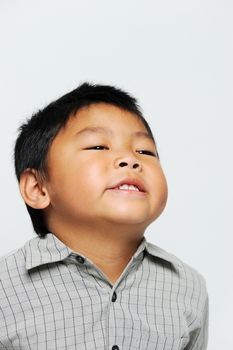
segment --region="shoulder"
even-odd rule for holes
[[[194,329],[199,328],[206,322],[208,311],[209,296],[207,290],[206,280],[202,273],[192,266],[175,255],[149,242],[148,247],[148,252],[153,256],[151,260],[155,265],[156,274],[160,274],[159,278],[163,280],[164,286],[166,286],[166,290],[169,289],[169,293],[173,294],[179,306],[182,310],[182,313],[186,321],[187,326],[191,332]]]
[[[207,294],[206,280],[204,276],[198,269],[186,262],[182,260],[175,255],[171,253],[169,253],[173,258],[173,259],[177,261],[179,267],[180,277],[183,281],[184,282],[184,286],[188,288],[187,289],[191,291],[196,290],[199,294],[200,292],[203,296]]]
[[[183,290],[184,296],[187,298],[200,298],[203,302],[207,297],[207,289],[206,280],[202,273],[198,270],[172,253],[167,251],[164,249],[154,244],[147,242],[148,251],[155,257],[159,257],[164,262],[162,267],[168,270],[172,270],[175,272],[173,277],[174,279],[174,283],[178,284],[180,289]]]
[[[22,247],[15,249],[0,257],[0,284],[1,282],[0,289],[4,286],[12,285],[12,284],[15,279],[16,282],[18,276],[22,275],[26,273],[26,259],[25,248],[26,242]]]

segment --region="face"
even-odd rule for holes
[[[156,154],[156,147],[152,140],[144,135],[148,133],[141,120],[131,113],[109,104],[99,103],[81,109],[75,116],[70,118],[64,129],[60,131],[53,141],[48,154],[48,168],[49,178],[46,185],[50,199],[50,203],[47,209],[54,221],[75,227],[82,225],[135,225],[145,228],[160,215],[164,208],[167,200],[167,185],[165,177]],[[145,192],[120,190],[110,190],[113,186],[126,178],[138,181],[143,185]],[[93,130],[96,126],[100,130]],[[86,128],[93,128],[85,131]]]

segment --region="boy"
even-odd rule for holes
[[[30,240],[21,248],[0,259],[0,349],[51,349],[124,350],[129,349],[156,350],[203,350],[207,348],[208,328],[208,297],[205,280],[201,274],[171,254],[153,244],[146,241],[144,234],[147,227],[162,213],[167,201],[167,183],[160,164],[157,147],[153,135],[134,98],[122,90],[109,86],[84,84],[36,113],[21,126],[15,147],[15,169],[21,193],[31,218],[34,229],[38,236]]]

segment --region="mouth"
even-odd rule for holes
[[[113,194],[126,196],[135,197],[145,197],[146,193],[147,192],[144,192],[137,190],[123,189],[115,188],[111,188],[107,190],[110,191],[113,193]]]
[[[143,182],[136,178],[125,178],[121,180],[112,185],[108,190],[114,191],[116,193],[123,193],[133,195],[145,195],[146,193],[146,191]]]

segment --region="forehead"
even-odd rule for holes
[[[90,106],[86,106],[71,116],[66,125],[64,131],[70,134],[74,134],[78,137],[83,137],[91,135],[106,135],[112,137],[120,133],[121,134],[129,135],[133,137],[144,138],[153,141],[142,121],[137,115],[131,112],[122,109],[116,106],[110,104],[102,103],[92,104]]]

